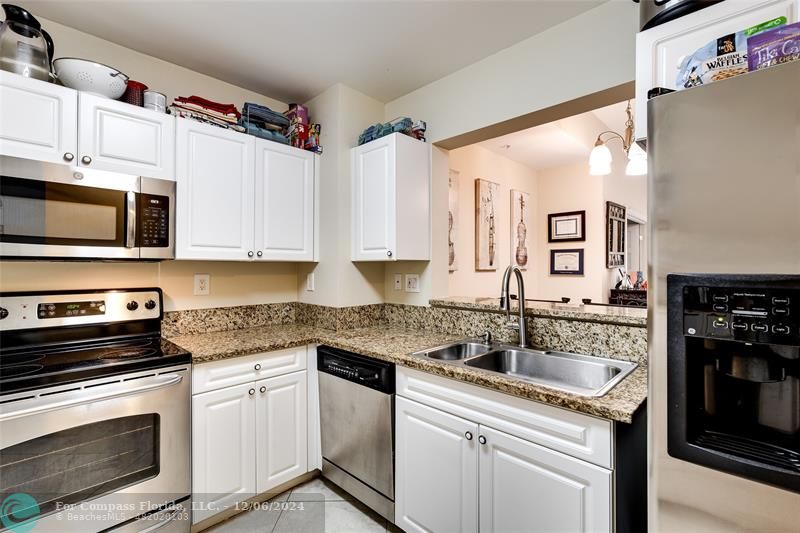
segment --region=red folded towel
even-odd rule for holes
[[[224,104],[205,99],[194,95],[189,97],[176,97],[174,101],[181,103],[191,103],[197,105],[228,115],[235,115],[238,120],[241,115],[235,105],[231,104]]]

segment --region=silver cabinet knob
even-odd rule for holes
[[[253,395],[255,394],[255,389],[251,388],[250,390],[249,388],[248,394],[252,396]]]
[[[81,162],[86,165],[87,165],[91,164],[92,160],[91,156],[85,155],[81,158]]]
[[[465,436],[466,440],[470,441],[473,439],[473,435],[471,432],[467,431],[465,434]]]
[[[478,438],[478,440],[481,445],[485,445],[487,441],[487,439],[482,435],[481,434]]]
[[[65,154],[64,152],[63,158],[65,161],[70,162],[74,160],[74,154],[70,153],[71,152],[66,152]]]
[[[263,387],[259,387],[261,388],[259,389],[262,394],[266,392],[267,388],[265,386],[261,386]]]
[[[248,252],[247,256],[252,258],[254,256],[254,252],[252,251],[248,251]]]
[[[259,257],[262,257],[263,256],[263,252],[259,250],[256,255]]]
[[[392,251],[388,250],[390,251],[387,251],[387,255],[388,257],[392,257],[393,254]]]
[[[257,363],[258,364],[255,364],[254,368],[257,372],[258,371],[261,369],[261,365]]]

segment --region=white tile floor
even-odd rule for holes
[[[207,530],[210,533],[383,533],[400,531],[390,523],[355,500],[347,493],[320,478],[316,478],[279,495],[257,509],[240,514]]]

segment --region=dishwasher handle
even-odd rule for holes
[[[319,371],[362,386],[367,387],[385,394],[395,394],[395,364],[327,346],[320,346],[317,351],[317,367]]]

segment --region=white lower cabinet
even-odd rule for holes
[[[193,522],[197,523],[210,517],[237,503],[267,491],[308,472],[308,427],[307,373],[304,369],[270,378],[227,385],[221,388],[194,394],[192,402],[192,488],[194,505]],[[202,377],[205,365],[199,365],[194,371],[198,378]],[[270,354],[260,354],[258,358],[266,364]],[[206,364],[219,368],[223,361]],[[285,357],[284,351],[276,352],[276,357]],[[239,364],[235,358],[228,363],[233,366]],[[306,353],[305,347],[293,351]]]
[[[302,371],[257,382],[256,419],[256,490],[259,494],[307,472],[307,372]]]
[[[407,531],[460,532],[466,533],[478,531],[478,468],[477,441],[478,425],[436,409],[430,408],[401,397],[396,397],[396,501],[395,524]]]
[[[485,444],[479,444],[479,500],[480,532],[562,531],[566,532],[611,531],[611,495],[612,475],[610,471],[481,425],[479,438],[485,439]]]
[[[482,393],[479,389],[475,394],[475,416],[461,409],[458,416],[400,396],[396,400],[396,493],[395,523],[406,531],[442,533],[458,532],[607,532],[612,530],[612,493],[613,471],[490,427],[486,411],[481,411],[478,399]],[[409,385],[409,375],[419,376],[418,371],[398,370],[398,395],[414,391]],[[445,379],[431,376],[432,383]]]
[[[255,413],[256,405],[253,396],[249,393],[253,384],[244,384],[193,396],[192,402],[192,487],[194,500],[203,503],[195,507],[193,514],[194,522],[198,522],[237,502],[251,497],[256,491],[256,472],[254,466],[256,439]]]

